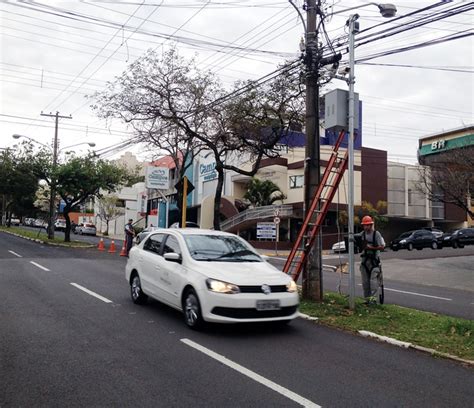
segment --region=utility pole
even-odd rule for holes
[[[71,115],[67,116],[63,116],[59,115],[59,112],[46,114],[45,115],[42,111],[40,116],[55,117],[55,132],[53,146],[53,153],[52,174],[50,182],[50,193],[49,212],[48,235],[48,239],[54,239],[54,229],[55,207],[56,183],[55,176],[55,172],[57,164],[58,148],[58,123],[59,119],[72,119]]]
[[[305,128],[306,132],[305,171],[304,210],[306,212],[310,206],[313,197],[320,182],[320,135],[319,112],[319,86],[318,82],[319,70],[319,54],[317,24],[317,15],[320,8],[320,0],[307,0],[306,7],[307,15],[306,38],[306,54],[305,58],[307,72],[306,73],[306,111]],[[322,287],[322,263],[320,235],[315,240],[312,248],[304,248],[308,252],[303,271],[303,279],[302,286],[304,299],[321,300],[323,296]]]

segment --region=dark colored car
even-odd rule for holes
[[[402,234],[397,238],[390,243],[390,248],[394,251],[401,249],[407,249],[410,251],[414,249],[414,248],[420,250],[424,248],[429,248],[436,249],[439,247],[437,239],[434,234],[430,231],[423,229],[421,230],[409,231]]]
[[[462,248],[466,245],[474,245],[474,228],[462,228],[464,229],[459,229],[451,233],[445,234],[440,238],[440,246],[445,247]]]

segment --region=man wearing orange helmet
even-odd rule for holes
[[[359,235],[362,239],[363,245],[361,257],[360,271],[361,273],[364,296],[366,299],[366,303],[374,303],[373,295],[378,288],[371,288],[371,273],[380,273],[380,251],[384,249],[385,245],[385,242],[380,232],[374,229],[374,222],[371,216],[366,215],[362,219],[361,225],[363,226],[364,231]]]

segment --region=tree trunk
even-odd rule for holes
[[[109,221],[107,218],[106,223],[106,230],[104,234],[104,235],[108,236],[109,234]]]
[[[64,233],[65,235],[64,242],[70,242],[71,222],[69,217],[69,213],[71,209],[71,207],[65,206],[63,210],[63,214],[65,218],[66,224],[66,228]]]
[[[218,174],[218,182],[216,188],[214,204],[214,214],[213,225],[215,230],[220,230],[220,210],[222,193],[224,181],[224,171],[221,164],[216,163],[216,170]]]

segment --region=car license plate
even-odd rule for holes
[[[271,310],[278,310],[281,308],[280,305],[280,301],[278,300],[258,300],[256,303],[256,309],[260,311]]]

